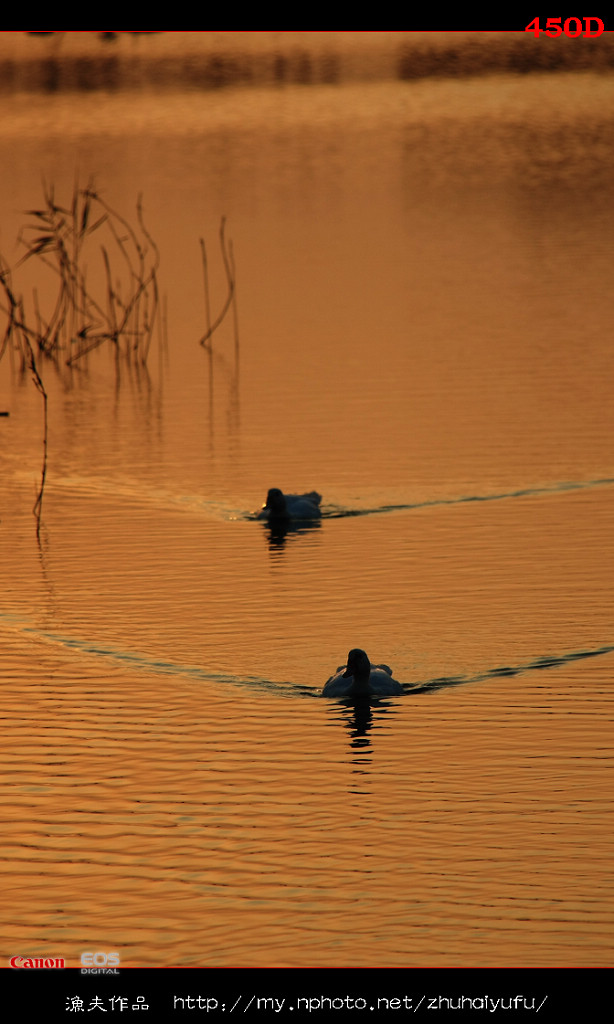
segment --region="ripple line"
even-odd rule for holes
[[[425,693],[447,687],[484,681],[489,679],[511,677],[531,671],[561,667],[566,663],[598,656],[614,652],[614,644],[602,646],[598,648],[571,652],[561,655],[553,655],[541,656],[530,661],[516,666],[502,666],[482,672],[472,676],[466,675],[440,677],[422,682],[406,687],[406,692],[413,694]]]
[[[290,686],[295,693],[297,688],[289,683],[277,683],[257,677],[239,677],[218,671],[209,671],[199,666],[189,665],[157,659],[139,653],[119,650],[110,646],[40,630],[27,626],[22,628],[23,632],[32,634],[38,638],[84,653],[112,659],[132,668],[164,674],[180,675],[206,682],[244,684],[269,691],[280,690],[287,693]]]
[[[323,509],[322,518],[339,518],[352,517],[402,511],[408,511],[437,506],[443,506],[477,502],[499,501],[515,498],[563,493],[592,488],[610,486],[614,484],[614,478],[600,478],[595,480],[574,482],[575,481],[562,482],[548,486],[524,488],[512,491],[492,494],[463,496],[456,498],[431,499],[419,503],[386,505],[370,509],[350,510],[352,509],[333,508]]]
[[[276,682],[258,677],[239,677],[218,671],[209,671],[199,666],[187,665],[158,659],[134,652],[121,651],[109,646],[39,630],[28,625],[20,631],[32,634],[38,638],[89,654],[112,659],[123,665],[142,671],[185,676],[193,680],[246,686],[281,696],[319,697],[321,688],[289,682]],[[499,678],[505,679],[533,671],[557,668],[572,662],[605,655],[614,652],[614,644],[607,644],[600,647],[569,652],[559,655],[543,655],[521,664],[500,666],[471,675],[442,676],[414,683],[402,683],[406,695],[418,695],[449,687],[474,683]]]

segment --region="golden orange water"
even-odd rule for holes
[[[325,40],[303,39],[313,72],[301,81],[295,39],[186,35],[117,40],[123,69],[118,86],[45,91],[22,70],[15,89],[4,84],[0,252],[16,264],[21,211],[38,206],[43,178],[69,201],[75,178],[90,180],[130,219],[138,193],[162,258],[160,277],[168,307],[168,345],[155,342],[146,368],[129,366],[102,349],[74,372],[39,361],[49,396],[49,461],[39,538],[32,512],[42,461],[41,395],[7,352],[0,365],[0,514],[3,578],[0,618],[3,825],[1,955],[62,956],[74,967],[85,949],[118,950],[123,966],[394,967],[606,966],[611,963],[613,571],[612,344],[614,75],[597,70],[402,79],[397,58],[411,43],[406,34]],[[391,667],[408,692],[365,708],[321,699],[321,686],[355,645]],[[199,237],[209,245],[213,305],[221,305],[225,284],[215,239],[225,215],[237,268],[238,352],[230,319],[207,354],[197,343],[206,328]],[[250,516],[272,487],[323,493],[321,522],[278,537]],[[238,56],[259,73],[216,89],[197,78],[202,45],[231,62]],[[165,58],[178,81],[152,85],[139,62]],[[25,40],[59,60],[77,40]],[[290,70],[285,83],[268,71],[277,45]],[[1,33],[0,57],[19,45]],[[87,38],[89,58],[107,44]]]

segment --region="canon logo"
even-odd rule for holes
[[[14,968],[58,968],[62,969],[66,966],[63,958],[32,958],[20,956],[15,956],[10,959],[10,966]]]

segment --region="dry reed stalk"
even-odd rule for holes
[[[0,256],[0,284],[4,290],[7,306],[2,307],[7,314],[7,321],[5,332],[0,350],[0,357],[8,345],[11,355],[15,347],[21,358],[22,368],[26,365],[27,361],[26,343],[31,335],[34,339],[37,333],[27,326],[23,309],[23,299],[15,294],[12,284],[10,271]],[[16,340],[14,344],[10,344],[12,339]]]
[[[200,340],[200,345],[207,347],[206,344],[223,321],[233,301],[233,297],[235,292],[234,263],[232,256],[232,245],[230,242],[230,258],[227,249],[227,245],[225,237],[225,225],[226,219],[224,216],[221,221],[220,230],[220,245],[228,289],[228,293],[222,309],[213,324],[209,325],[205,333]],[[201,248],[205,248],[204,247],[201,239]]]
[[[233,315],[234,339],[235,363],[235,371],[238,376],[239,362],[239,342],[238,319],[236,280],[233,245],[231,240],[229,243],[229,260],[233,283],[233,295],[232,299]]]
[[[205,300],[206,330],[205,338],[211,334],[210,296],[209,293],[208,268],[206,250],[204,239],[200,238],[203,273],[203,281]],[[201,345],[205,344],[204,340],[201,340]]]
[[[56,202],[53,187],[44,186],[43,208],[26,211],[33,220],[22,228],[19,239],[27,250],[17,266],[35,258],[57,278],[57,291],[54,305],[48,318],[43,315],[37,294],[34,298],[37,331],[28,328],[30,338],[34,335],[38,350],[48,355],[58,355],[61,350],[72,349],[66,362],[69,366],[106,341],[111,341],[129,357],[142,361],[147,357],[159,305],[157,278],[159,251],[145,225],[141,196],[137,202],[137,215],[140,237],[127,221],[104,200],[91,184],[82,190],[75,181],[71,205],[67,209]],[[85,255],[92,236],[103,228],[110,234],[111,244],[101,242],[100,249],[105,295],[101,297],[89,283]],[[125,299],[122,299],[121,276],[114,285],[115,266],[118,257],[127,269],[127,284],[124,278]]]
[[[22,227],[17,240],[26,248],[15,269],[32,260],[50,272],[58,287],[46,311],[38,288],[33,288],[32,303],[34,313],[30,323],[23,297],[14,289],[11,269],[0,253],[0,308],[7,316],[0,342],[0,360],[8,349],[12,363],[17,353],[24,373],[28,367],[44,405],[44,451],[41,484],[33,511],[37,518],[37,536],[40,532],[42,503],[47,469],[48,426],[48,397],[36,362],[35,351],[57,363],[62,352],[69,352],[65,362],[68,368],[108,340],[114,345],[117,360],[123,352],[129,362],[144,365],[148,357],[154,330],[158,328],[160,376],[168,353],[168,336],[166,298],[161,302],[157,277],[160,261],[159,251],[144,222],[142,198],[139,194],[136,206],[138,233],[90,184],[82,189],[75,179],[71,203],[67,208],[56,202],[54,187],[43,182],[43,201],[41,208],[24,211],[31,220]],[[205,242],[201,238],[207,329],[199,343],[213,354],[210,340],[233,306],[235,362],[238,369],[239,343],[235,267],[232,243],[225,238],[225,221],[222,217],[218,235],[227,284],[227,295],[219,314],[212,324]],[[103,229],[108,235],[99,245],[104,295],[90,283],[86,258],[92,237]],[[124,265],[124,277],[117,272],[117,259]]]
[[[37,368],[33,350],[28,337],[24,334],[24,341],[28,354],[28,363],[36,387],[43,399],[43,461],[40,488],[32,511],[37,521],[37,537],[40,537],[43,493],[46,479],[48,443],[48,397],[44,385]]]

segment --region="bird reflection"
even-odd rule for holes
[[[284,546],[288,535],[301,534],[321,528],[321,521],[316,521],[299,523],[288,520],[273,520],[263,524],[266,532],[268,542],[270,549],[280,548]]]
[[[384,715],[397,713],[396,707],[388,701],[384,702],[380,699],[367,696],[362,696],[351,698],[344,698],[333,706],[335,716],[343,720],[345,730],[349,733],[350,749],[364,751],[372,749],[370,734],[373,726],[378,724],[377,719]]]
[[[349,701],[349,707],[345,708],[346,716],[345,727],[350,736],[350,744],[352,748],[369,747],[370,741],[368,735],[373,725],[373,713],[370,700],[364,697]]]

